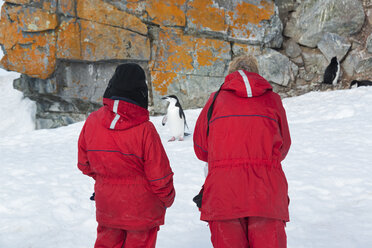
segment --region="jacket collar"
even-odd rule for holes
[[[103,119],[103,123],[105,127],[113,130],[124,130],[141,124],[149,120],[149,114],[148,110],[130,102],[123,100],[115,99],[117,100],[107,98],[103,98],[104,109],[105,113],[105,118]]]

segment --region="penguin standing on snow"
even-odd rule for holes
[[[172,137],[169,141],[175,141],[177,137],[179,141],[182,141],[185,134],[185,125],[188,129],[184,112],[178,99],[175,95],[170,95],[165,97],[161,98],[169,102],[169,104],[167,110],[167,112],[162,121],[162,123],[163,127],[167,121],[168,123]]]
[[[372,86],[372,81],[368,80],[360,80],[362,81],[357,80],[353,80],[350,85],[350,88],[354,88],[364,86]]]
[[[324,74],[323,83],[328,84],[336,85],[339,78],[340,70],[340,64],[337,58],[338,57],[333,57],[330,63],[325,70]]]

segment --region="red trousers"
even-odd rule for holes
[[[110,228],[100,225],[98,225],[97,232],[97,237],[96,242],[94,248],[155,248],[157,233],[160,227],[156,227],[148,230],[140,231],[135,231],[125,230]]]
[[[211,240],[214,248],[286,248],[287,246],[285,227],[285,222],[281,220],[272,219],[260,217],[245,217],[247,218],[242,218],[230,220],[214,221],[209,221],[209,225],[211,233]]]

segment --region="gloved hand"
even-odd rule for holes
[[[201,208],[202,204],[203,191],[204,189],[202,186],[202,188],[198,195],[196,195],[193,199],[193,200],[196,204],[198,208]]]
[[[95,201],[95,192],[93,192],[92,197],[91,195],[90,200]]]

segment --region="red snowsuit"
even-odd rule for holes
[[[156,129],[149,120],[149,114],[147,110],[132,103],[120,100],[114,100],[103,98],[104,106],[89,116],[86,121],[80,135],[78,145],[78,168],[85,174],[95,179],[95,186],[96,218],[99,225],[98,232],[104,232],[103,227],[114,229],[143,231],[152,229],[164,224],[164,220],[166,208],[172,205],[175,195],[173,184],[173,174],[167,157]],[[105,243],[98,238],[106,236],[98,234],[97,242]],[[96,242],[96,247],[100,246]]]
[[[208,175],[205,181],[201,211],[201,220],[209,221],[230,220],[254,216],[280,220],[281,222],[289,221],[287,192],[288,188],[287,182],[281,166],[281,162],[287,154],[291,143],[285,112],[279,95],[273,92],[270,84],[258,74],[244,71],[236,71],[227,76],[215,101],[212,115],[209,124],[209,133],[207,137],[207,130],[208,126],[207,113],[213,98],[213,94],[204,107],[197,121],[194,133],[194,149],[198,158],[208,163]]]

